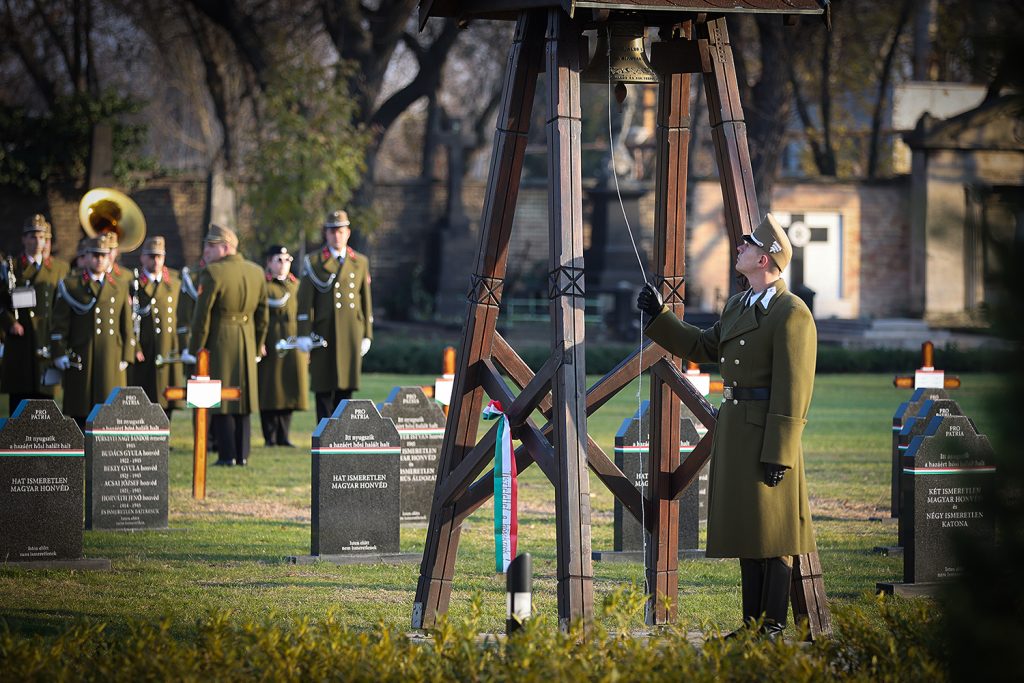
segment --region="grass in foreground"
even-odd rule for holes
[[[360,631],[376,626],[401,631],[408,629],[419,564],[391,566],[289,565],[284,557],[309,553],[309,451],[255,447],[249,468],[209,468],[207,500],[191,500],[191,422],[184,410],[174,414],[170,466],[170,530],[138,533],[85,532],[85,555],[112,559],[112,572],[29,571],[0,567],[0,623],[13,634],[54,636],[81,622],[105,623],[104,632],[116,639],[134,631],[139,620],[166,618],[166,635],[185,644],[197,636],[211,613],[237,627],[274,615],[282,623],[334,623]],[[873,546],[895,544],[896,525],[888,521],[890,418],[905,394],[892,388],[889,375],[837,375],[819,377],[805,441],[808,477],[826,589],[833,607],[860,610],[876,619],[881,614],[872,593],[876,581],[898,580],[902,574],[901,559],[874,555]],[[454,621],[472,618],[476,630],[502,632],[505,613],[504,577],[494,573],[491,510],[487,504],[470,517],[463,530],[450,612]],[[717,627],[728,631],[739,622],[739,571],[734,560],[681,561],[679,629]],[[522,475],[520,550],[534,554],[534,609],[546,618],[556,615],[554,492],[536,467]],[[589,420],[590,433],[610,453],[619,423],[636,410],[636,390],[630,387]],[[594,563],[597,603],[631,585],[643,585],[643,567],[638,564]],[[981,402],[998,389],[996,376],[967,376],[955,397],[983,431],[988,428]],[[612,548],[612,496],[592,477],[592,548]],[[368,376],[358,397],[382,401],[392,386],[428,384],[430,376]],[[402,551],[422,553],[425,528],[402,529]],[[309,444],[313,414],[299,413],[294,420],[293,442]],[[625,624],[609,614],[601,622],[606,628],[643,629],[642,615],[631,614]],[[258,416],[253,417],[254,443],[258,443]],[[474,594],[480,598],[479,613],[471,607]]]

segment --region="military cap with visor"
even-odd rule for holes
[[[337,228],[350,226],[349,218],[346,211],[342,210],[336,210],[329,213],[325,219],[323,226],[325,228]]]
[[[92,253],[109,254],[112,250],[117,248],[118,242],[116,234],[111,232],[102,233],[94,237],[87,238],[82,246],[83,253]]]
[[[142,252],[143,254],[154,255],[166,255],[166,247],[165,238],[161,236],[155,236],[146,240],[143,245]]]
[[[786,233],[773,215],[769,213],[751,234],[742,235],[745,241],[759,248],[767,254],[777,266],[780,272],[784,271],[789,264],[792,257],[792,245]]]
[[[238,245],[238,238],[236,233],[229,228],[212,223],[211,222],[204,240],[207,243],[226,243],[235,249]]]
[[[51,237],[51,225],[42,214],[35,214],[27,218],[23,226],[22,235],[37,232],[43,233],[44,237]]]
[[[290,261],[294,260],[292,256],[286,247],[282,245],[272,245],[265,251],[265,258],[268,260],[275,256],[281,256],[286,258],[286,260]]]

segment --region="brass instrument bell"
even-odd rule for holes
[[[118,248],[123,253],[132,251],[139,247],[145,239],[146,225],[142,211],[136,203],[125,194],[114,189],[101,187],[89,190],[83,197],[79,205],[79,219],[85,233],[91,238],[107,232],[114,232],[118,238]]]
[[[633,21],[617,21],[613,20],[598,28],[596,49],[590,62],[580,75],[581,81],[589,83],[644,84],[655,84],[659,82],[659,78],[647,59],[644,46],[644,23]]]

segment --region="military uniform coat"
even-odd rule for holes
[[[191,325],[192,329],[188,348],[194,354],[204,347],[210,351],[210,378],[222,380],[224,386],[235,386],[241,388],[241,398],[236,401],[223,401],[217,411],[221,414],[248,414],[259,410],[257,367],[257,358],[267,332],[267,293],[263,269],[236,254],[231,254],[214,263],[208,264],[200,274],[197,300]]]
[[[306,410],[308,406],[308,355],[296,349],[288,350],[283,357],[274,350],[277,342],[297,335],[297,319],[299,282],[294,274],[290,273],[286,279],[278,280],[266,275],[268,297],[269,323],[266,343],[268,354],[259,365],[258,369],[260,393],[259,400],[261,410]]]
[[[311,389],[315,392],[325,392],[340,389],[358,390],[361,370],[361,358],[360,349],[363,337],[372,339],[372,304],[368,258],[348,247],[343,264],[333,257],[325,246],[321,251],[307,256],[303,263],[298,299],[298,333],[304,336],[314,333],[326,339],[328,344],[327,348],[314,348],[310,355]]]
[[[176,407],[178,402],[169,402],[164,396],[164,390],[169,386],[184,386],[184,373],[181,363],[166,364],[156,367],[156,356],[168,357],[177,355],[180,349],[176,328],[178,304],[181,284],[177,271],[165,267],[158,281],[150,280],[143,271],[138,278],[138,298],[139,332],[138,347],[144,355],[144,360],[133,364],[128,371],[129,385],[142,387],[151,401],[165,408]]]
[[[729,299],[719,322],[705,331],[681,321],[666,308],[647,326],[646,335],[675,355],[698,362],[718,362],[725,386],[749,388],[770,387],[770,400],[724,400],[713,437],[708,500],[707,556],[715,557],[766,558],[814,552],[815,548],[804,468],[801,439],[812,394],[816,357],[816,328],[808,307],[779,280],[766,311],[761,304],[745,306],[746,291]],[[763,463],[773,463],[789,467],[781,484],[774,488],[763,484]]]
[[[64,278],[58,288],[53,314],[51,351],[54,359],[71,352],[81,357],[82,370],[71,368],[63,372],[64,404],[63,414],[74,417],[86,418],[96,404],[104,402],[114,387],[126,386],[126,372],[119,367],[122,361],[129,363],[134,361],[136,345],[133,329],[129,289],[107,274],[102,284],[91,279],[87,272]]]
[[[17,287],[31,286],[35,289],[36,305],[32,308],[13,310],[6,277],[0,284],[0,326],[5,334],[5,348],[2,375],[0,379],[0,392],[21,394],[30,393],[53,395],[55,387],[43,386],[40,382],[43,370],[50,365],[50,361],[39,357],[38,350],[49,347],[52,318],[52,308],[58,283],[68,275],[71,266],[66,262],[53,257],[46,257],[41,264],[30,263],[24,254],[14,260],[14,273]],[[24,335],[14,336],[10,331],[16,321],[24,328]]]

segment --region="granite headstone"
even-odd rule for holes
[[[381,416],[393,420],[401,439],[401,523],[426,523],[429,517],[435,485],[437,466],[444,435],[445,415],[435,401],[425,395],[421,387],[394,387],[380,407]]]
[[[169,421],[161,406],[150,401],[141,387],[116,387],[105,403],[95,406],[86,421],[86,529],[126,530],[166,529],[168,524],[168,457]]]
[[[926,399],[919,404],[916,411],[903,419],[903,425],[900,431],[896,436],[896,446],[897,460],[900,464],[899,469],[894,472],[894,478],[891,483],[894,495],[899,496],[899,503],[893,507],[897,511],[901,510],[902,500],[901,487],[903,482],[902,473],[902,459],[913,438],[923,433],[935,416],[962,415],[962,411],[955,400],[946,398]]]
[[[649,402],[645,401],[636,415],[624,420],[615,438],[615,463],[643,495],[647,494],[647,471],[649,467]],[[696,555],[693,551],[699,548],[699,531],[701,523],[706,523],[707,516],[706,503],[709,466],[705,465],[697,479],[679,499],[679,548],[681,553]],[[614,533],[613,543],[614,551],[620,553],[640,553],[644,548],[644,539],[641,524],[616,500],[614,504]],[[680,459],[684,460],[693,451],[700,439],[694,419],[684,414],[680,421]],[[616,558],[612,553],[593,553],[596,560],[611,560]]]
[[[84,457],[83,436],[74,419],[63,416],[53,400],[23,400],[8,419],[0,421],[0,562],[16,563],[81,559],[83,548],[82,507],[84,483]]]
[[[984,508],[996,475],[992,446],[986,436],[979,434],[971,420],[963,415],[934,416],[923,434],[915,437],[903,457],[902,514],[900,518],[901,538],[905,539],[903,584],[879,584],[879,588],[904,593],[920,592],[920,588],[958,577],[963,572],[962,561],[954,551],[954,535],[969,534],[985,543],[995,544],[995,524]]]
[[[891,474],[891,518],[899,517],[900,496],[899,483],[902,469],[900,443],[900,433],[907,419],[918,415],[923,404],[929,400],[949,399],[949,396],[945,389],[924,387],[915,389],[909,400],[901,403],[893,416],[892,427]]]
[[[313,556],[373,555],[399,552],[401,498],[400,493],[401,439],[393,421],[382,417],[371,400],[343,400],[330,418],[322,419],[312,436],[312,516],[311,551]]]

